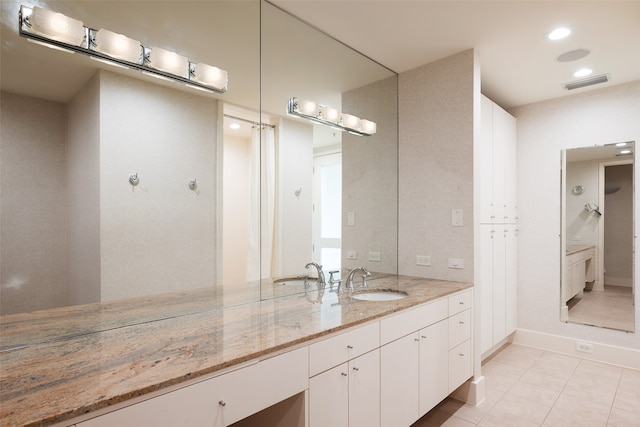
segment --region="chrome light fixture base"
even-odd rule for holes
[[[318,104],[313,101],[301,99],[296,97],[291,97],[288,102],[287,109],[288,114],[294,116],[306,119],[316,123],[326,125],[335,129],[362,136],[370,136],[376,133],[377,127],[376,123],[345,113],[341,113],[335,109]]]
[[[69,52],[76,52],[84,54],[101,61],[136,70],[158,77],[183,83],[190,87],[216,93],[223,94],[228,90],[226,71],[220,70],[223,75],[217,79],[219,86],[215,87],[211,85],[204,83],[202,78],[197,78],[192,71],[198,64],[187,60],[187,72],[183,75],[176,75],[161,69],[152,67],[147,58],[152,48],[141,45],[141,55],[137,62],[124,59],[101,52],[96,42],[96,36],[100,30],[96,30],[85,26],[81,22],[68,17],[39,8],[32,8],[22,5],[19,11],[19,21],[18,26],[20,35],[32,41]],[[60,20],[68,19],[73,24],[81,23],[84,29],[84,37],[81,43],[75,44],[67,42],[72,39],[55,33],[56,29],[46,28],[40,32],[35,29],[31,18],[35,9],[38,14],[43,12],[53,15]],[[44,32],[50,30],[48,34]]]

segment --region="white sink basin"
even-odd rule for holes
[[[387,289],[378,289],[374,290],[369,290],[357,291],[352,294],[351,298],[358,300],[365,301],[390,301],[402,299],[407,297],[408,295],[406,292],[402,291]]]

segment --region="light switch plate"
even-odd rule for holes
[[[451,225],[454,226],[463,226],[463,210],[461,209],[452,209],[451,218]]]
[[[347,251],[346,254],[346,258],[350,260],[356,260],[357,258],[357,252],[355,251]]]
[[[347,225],[350,226],[354,226],[355,224],[355,212],[348,212],[347,215]]]
[[[464,269],[464,261],[463,259],[453,258],[448,258],[448,268],[455,269]]]
[[[380,262],[381,260],[381,256],[380,252],[369,252],[369,261]]]
[[[425,256],[417,255],[416,258],[416,265],[423,266],[431,266],[431,260],[430,256]]]

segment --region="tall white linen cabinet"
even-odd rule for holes
[[[516,182],[516,119],[499,106],[483,95],[481,108],[482,128],[482,136],[478,147],[480,159],[480,253],[481,335],[481,351],[484,354],[502,341],[517,328],[517,247],[518,225]]]

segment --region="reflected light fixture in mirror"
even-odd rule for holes
[[[188,58],[171,51],[156,47],[151,48],[141,45],[139,41],[105,29],[95,30],[86,26],[80,21],[55,12],[37,7],[32,8],[21,6],[19,12],[19,34],[30,41],[66,51],[82,53],[94,59],[114,65],[138,70],[155,77],[185,83],[188,87],[222,94],[227,91],[228,76],[226,71],[206,64],[190,62]]]
[[[323,106],[313,101],[308,100],[295,97],[291,97],[288,102],[287,111],[289,115],[300,117],[314,122],[330,126],[339,130],[345,130],[353,134],[364,136],[370,136],[376,133],[377,129],[376,123],[368,120],[365,120],[351,114],[341,113],[335,108]]]

